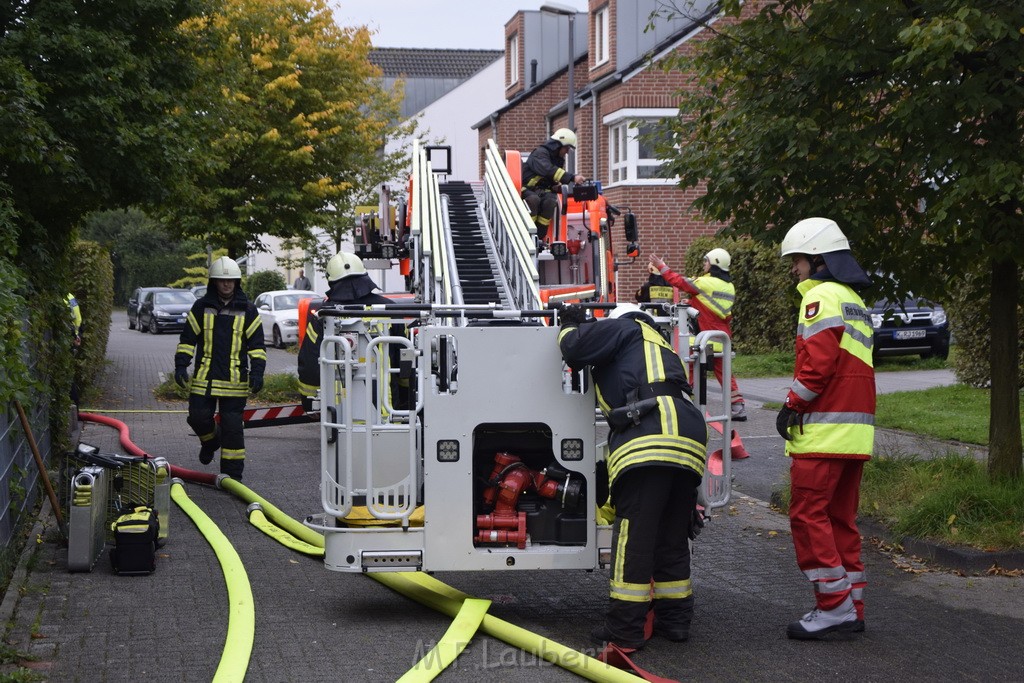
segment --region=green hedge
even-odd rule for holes
[[[730,275],[737,292],[732,324],[734,350],[738,353],[756,354],[791,351],[794,343],[797,309],[800,301],[790,274],[789,260],[779,257],[779,246],[759,244],[750,239],[734,239],[718,237],[699,237],[692,242],[686,255],[685,274],[691,278],[701,274],[704,255],[713,248],[719,247],[727,250],[731,257]]]
[[[95,242],[78,240],[73,246],[75,267],[73,271],[72,291],[78,300],[83,318],[82,329],[82,342],[75,359],[75,378],[81,392],[85,392],[101,378],[105,362],[114,295],[113,265],[108,251]]]
[[[17,231],[15,223],[16,215],[5,195],[0,194],[0,406],[6,407],[14,397],[24,401],[23,390],[30,384],[29,371],[26,365],[24,332],[27,309],[24,293],[25,275],[10,258],[17,250]]]
[[[252,301],[263,292],[287,289],[287,284],[282,275],[276,271],[258,271],[248,276],[243,283],[243,289],[250,301]]]
[[[945,306],[952,333],[958,348],[953,361],[955,374],[960,382],[976,387],[989,387],[991,382],[988,350],[990,343],[990,297],[988,293],[990,271],[981,271],[974,273],[965,273],[957,279],[955,286],[950,286],[949,299]],[[1024,301],[1018,304],[1018,323],[1020,355],[1018,362],[1018,385],[1024,388]]]

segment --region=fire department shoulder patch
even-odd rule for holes
[[[805,319],[811,319],[817,316],[820,309],[820,302],[816,301],[814,302],[808,303],[805,307],[804,315]]]

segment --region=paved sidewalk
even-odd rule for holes
[[[846,640],[799,642],[786,640],[784,625],[812,607],[812,593],[796,567],[786,518],[757,500],[739,494],[727,508],[718,510],[696,544],[694,557],[695,619],[691,640],[679,645],[655,638],[636,659],[646,670],[678,680],[727,681],[795,681],[853,679],[864,681],[1018,681],[1024,678],[1017,645],[1024,630],[1024,579],[1002,576],[964,576],[929,569],[868,542],[865,547],[869,575],[867,633]],[[40,520],[38,543],[31,543],[19,574],[0,607],[7,646],[36,658],[30,664],[45,680],[67,682],[205,681],[213,679],[224,643],[229,605],[218,560],[190,520],[174,507],[168,544],[158,552],[157,571],[148,577],[113,576],[105,553],[91,573],[67,573],[67,549],[58,543],[51,519]],[[186,491],[230,539],[246,567],[256,603],[256,636],[246,682],[395,681],[441,637],[451,620],[386,589],[368,577],[330,572],[319,561],[298,555],[269,540],[247,522],[244,504],[221,490],[189,484]],[[493,615],[584,652],[595,652],[586,635],[603,614],[607,598],[607,572],[438,573],[435,577],[474,596],[491,599]],[[180,466],[199,469],[196,438],[188,434],[181,405],[159,403],[149,390],[172,363],[162,340],[112,333],[107,393],[99,409],[152,411],[110,413],[126,422],[137,445]],[[319,436],[307,425],[250,430],[245,484],[299,520],[318,509]],[[438,681],[572,681],[575,676],[487,636],[476,636],[455,666],[439,676]],[[106,450],[119,450],[114,429],[86,423],[82,439]],[[767,460],[768,439],[750,438],[751,460]],[[747,379],[744,390],[777,401],[774,385],[758,389]],[[772,414],[760,411],[744,429],[767,428]]]

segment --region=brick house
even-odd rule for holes
[[[700,220],[688,206],[702,192],[700,187],[683,192],[674,181],[653,177],[659,163],[637,139],[637,128],[679,112],[675,93],[687,85],[685,73],[666,73],[655,65],[659,58],[674,51],[687,50],[692,41],[708,34],[700,25],[713,18],[714,1],[698,0],[685,16],[655,19],[652,30],[645,31],[651,12],[663,4],[655,0],[590,0],[588,13],[578,13],[570,23],[566,16],[539,11],[519,11],[505,24],[505,105],[476,125],[481,151],[492,137],[500,148],[528,153],[556,129],[568,125],[568,26],[574,24],[573,41],[574,126],[579,140],[574,169],[589,178],[601,181],[606,199],[615,206],[630,208],[637,216],[641,241],[641,257],[619,268],[619,292],[633,292],[646,278],[647,253],[659,253],[674,269],[680,269],[688,246],[696,237],[713,234],[717,228]],[[621,246],[621,233],[617,234],[615,246]]]

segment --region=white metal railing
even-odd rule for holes
[[[511,290],[513,308],[535,309],[540,307],[539,278],[535,263],[536,248],[532,237],[533,225],[528,209],[517,192],[494,140],[489,140],[485,151],[484,198],[484,211],[495,245],[498,260],[505,273]]]
[[[420,405],[398,410],[393,404],[390,388],[392,375],[398,371],[391,366],[389,353],[393,345],[411,350],[413,344],[408,338],[397,336],[372,336],[367,322],[359,319],[325,316],[321,351],[321,501],[323,510],[329,515],[343,519],[351,513],[354,498],[363,494],[369,513],[379,520],[400,520],[405,527],[417,504],[418,484],[417,415]],[[383,454],[376,444],[379,437],[388,434],[405,437],[404,452]],[[385,461],[395,464],[395,469],[381,477],[376,474],[379,464]],[[353,467],[359,457],[364,480],[357,482]]]

